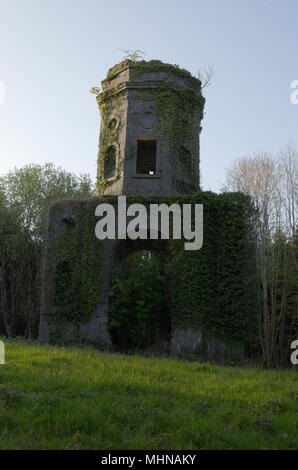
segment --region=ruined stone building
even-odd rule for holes
[[[47,240],[44,259],[40,327],[40,340],[64,342],[78,340],[93,343],[102,348],[115,347],[109,328],[109,305],[111,301],[110,291],[113,268],[130,254],[141,249],[167,251],[166,262],[169,267],[167,273],[170,327],[164,338],[169,352],[184,355],[197,355],[210,359],[220,360],[227,357],[231,342],[242,348],[249,318],[254,314],[254,308],[249,301],[248,280],[251,258],[248,248],[247,200],[240,195],[217,195],[200,191],[200,135],[205,101],[202,95],[200,81],[178,66],[152,61],[133,62],[125,60],[110,69],[101,84],[103,90],[96,95],[101,117],[97,182],[97,197],[91,199],[62,201],[53,205],[50,211]],[[176,243],[152,240],[97,240],[94,231],[96,222],[95,209],[101,201],[116,205],[118,195],[126,195],[129,203],[140,199],[145,205],[151,202],[196,202],[204,204],[204,246],[199,253],[183,253]],[[242,332],[233,331],[234,315]],[[240,252],[239,262],[234,259],[235,249]],[[228,276],[226,284],[222,273]],[[237,290],[232,286],[237,280]]]

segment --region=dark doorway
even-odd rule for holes
[[[149,247],[136,246],[134,251],[130,250],[131,244],[123,241],[120,245],[118,260],[112,279],[109,303],[109,328],[113,342],[120,351],[150,351],[160,353],[168,351],[170,338],[170,315],[168,309],[164,260],[164,250],[153,250]]]

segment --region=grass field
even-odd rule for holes
[[[6,365],[0,365],[0,449],[211,449],[298,449],[298,370],[286,371],[268,371],[215,366],[208,363],[190,362],[101,353],[90,349],[67,349],[15,341],[5,341],[6,350]]]

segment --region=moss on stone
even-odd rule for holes
[[[177,154],[181,164],[184,169],[191,171],[192,165],[199,151],[199,141],[190,148],[190,142],[193,142],[193,136],[194,120],[196,123],[199,131],[199,125],[202,118],[205,100],[200,91],[189,88],[173,88],[170,84],[165,81],[160,81],[158,87],[141,92],[144,100],[151,100],[155,102],[158,110],[160,121],[161,131],[168,141],[172,151]],[[192,190],[198,187],[198,181],[195,185],[191,184]],[[197,178],[193,174],[193,181]]]
[[[188,79],[192,86],[201,89],[201,81],[197,78],[192,76],[190,72],[182,68],[178,65],[165,63],[159,60],[154,60],[146,61],[144,60],[129,64],[133,71],[133,78],[144,73],[157,72],[163,72],[172,73],[183,78]]]

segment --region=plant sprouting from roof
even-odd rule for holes
[[[124,49],[120,49],[121,51],[125,53],[125,56],[123,57],[123,61],[124,59],[128,59],[132,61],[133,62],[135,62],[143,57],[146,53],[138,49],[136,50]]]
[[[90,89],[90,93],[98,95],[101,91],[102,90],[98,87],[93,87]]]

